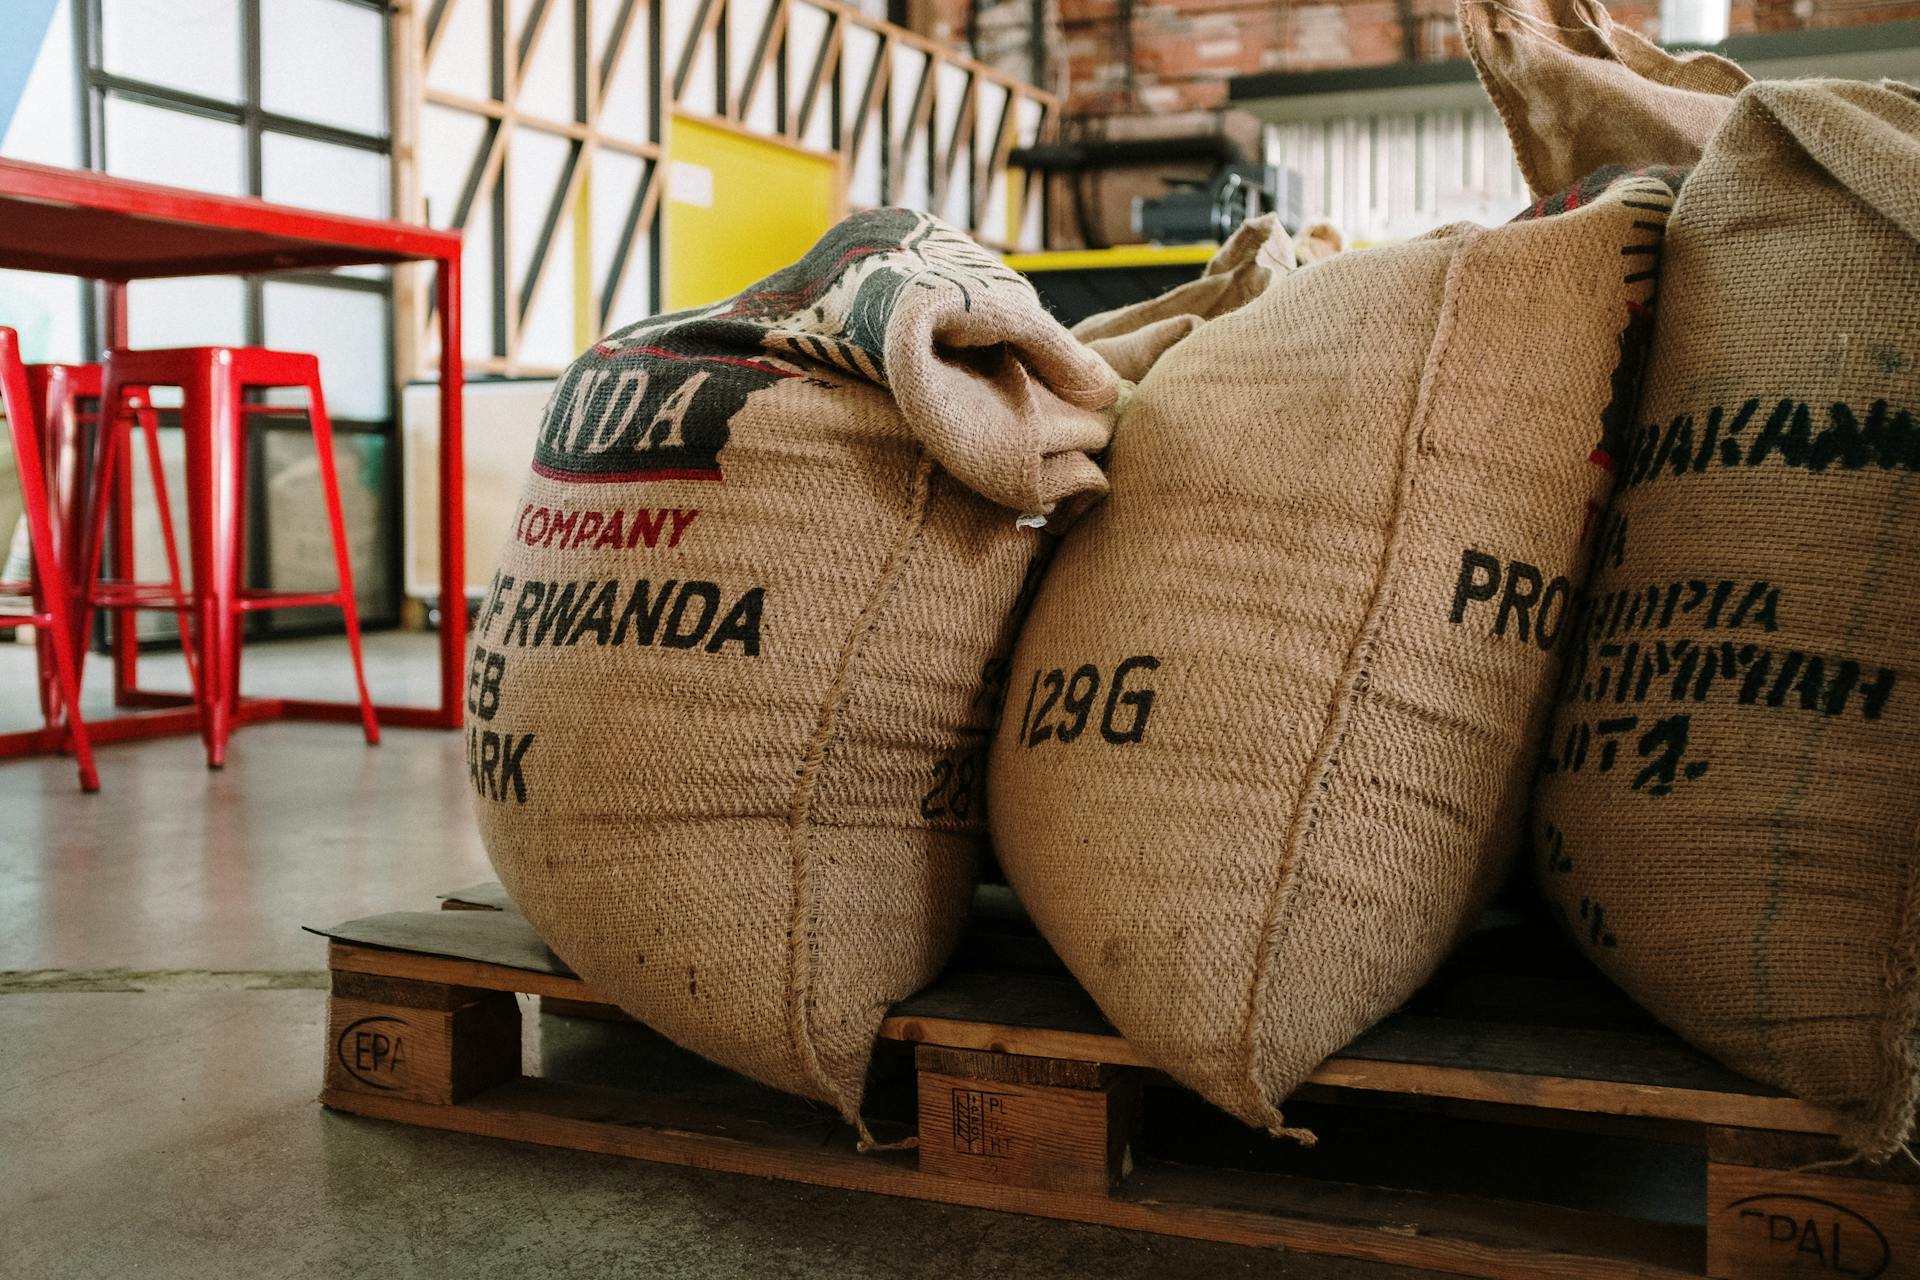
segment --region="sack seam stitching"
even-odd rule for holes
[[[858,1099],[847,1100],[826,1076],[813,1038],[810,1000],[815,963],[804,924],[811,910],[811,845],[815,825],[812,812],[825,759],[841,727],[841,713],[849,699],[853,670],[868,639],[872,636],[915,549],[920,545],[930,507],[932,463],[924,446],[916,451],[909,478],[906,510],[901,528],[852,626],[843,638],[834,676],[821,705],[815,729],[803,751],[788,812],[791,903],[789,922],[788,987],[789,993],[788,1032],[807,1072],[849,1120],[859,1126]]]
[[[1284,1130],[1280,1109],[1267,1095],[1256,1069],[1265,990],[1279,942],[1280,921],[1296,888],[1299,865],[1312,840],[1322,801],[1340,765],[1340,750],[1351,726],[1354,706],[1365,687],[1371,659],[1390,604],[1411,492],[1440,367],[1445,363],[1454,334],[1460,275],[1480,236],[1471,232],[1450,261],[1443,281],[1440,306],[1412,411],[1402,430],[1399,473],[1396,480],[1387,539],[1381,555],[1368,608],[1351,644],[1309,770],[1294,806],[1284,865],[1272,889],[1266,909],[1245,1018],[1243,1044],[1247,1080],[1268,1128],[1298,1137],[1306,1131]]]

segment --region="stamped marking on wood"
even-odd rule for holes
[[[1723,1212],[1735,1214],[1748,1235],[1764,1238],[1771,1258],[1781,1262],[1783,1254],[1793,1254],[1792,1262],[1841,1275],[1868,1278],[1884,1275],[1891,1259],[1887,1237],[1870,1220],[1843,1205],[1809,1195],[1769,1194],[1746,1197],[1728,1204]]]
[[[1824,1173],[1761,1169],[1711,1162],[1709,1170],[1708,1274],[1730,1280],[1760,1280],[1775,1277],[1819,1277],[1823,1280],[1873,1280],[1920,1276],[1920,1192],[1913,1186]]]
[[[992,1158],[1006,1158],[1012,1154],[1011,1136],[1005,1129],[1006,1111],[1009,1095],[955,1087],[952,1091],[952,1123],[953,1149],[958,1152]]]
[[[922,1172],[1000,1184],[1104,1194],[1119,1176],[1138,1098],[1137,1080],[1118,1077],[1097,1088],[1059,1087],[977,1079],[923,1070],[918,1073],[920,1135],[919,1164]]]
[[[408,1064],[407,1039],[410,1029],[405,1020],[388,1014],[362,1018],[349,1023],[341,1032],[336,1042],[336,1055],[342,1068],[357,1081],[371,1088],[386,1091],[399,1090],[402,1070]]]
[[[325,1065],[327,1088],[445,1105],[517,1077],[521,1059],[519,1010],[514,996],[439,984],[339,973],[329,1002]]]

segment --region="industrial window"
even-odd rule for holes
[[[391,56],[387,5],[375,0],[74,0],[74,51],[82,90],[81,164],[113,175],[367,217],[387,218],[393,211],[390,111]],[[137,348],[241,343],[316,353],[336,433],[336,455],[363,624],[392,623],[399,617],[399,525],[392,284],[386,267],[331,272],[135,282],[128,290],[130,341]],[[248,458],[250,501],[246,574],[254,585],[290,588],[331,585],[334,573],[309,436],[303,419],[256,417]],[[248,622],[264,633],[338,627],[337,610],[265,611]],[[142,575],[158,572],[157,512],[135,510]],[[143,639],[172,635],[172,617],[150,612],[139,619]],[[84,323],[97,350],[105,330],[90,290]],[[169,474],[177,528],[185,529],[185,481]],[[162,434],[170,470],[183,462],[177,431]]]

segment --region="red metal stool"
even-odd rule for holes
[[[77,517],[86,440],[84,422],[96,421],[99,390],[99,365],[27,364],[25,373],[30,399],[40,415],[38,422],[53,543],[52,555],[65,566],[70,566],[78,532]],[[35,640],[41,710],[50,723],[57,712],[60,699],[56,666],[48,633],[36,629]],[[82,406],[83,396],[92,396],[94,404],[91,412]],[[76,638],[76,655],[84,648],[84,637]]]
[[[24,615],[0,615],[0,628],[34,627],[47,642],[53,669],[53,696],[43,694],[42,708],[47,744],[67,746],[75,757],[82,789],[92,793],[100,788],[79,700],[79,678],[69,614],[70,592],[55,538],[46,487],[47,465],[40,448],[36,417],[15,330],[0,327],[0,404],[6,412],[27,519],[33,575],[26,583],[0,583],[0,594],[30,598],[32,612]]]
[[[92,608],[132,609],[169,608],[176,614],[191,687],[198,688],[189,621],[191,599],[182,584],[176,538],[159,445],[158,414],[148,402],[145,388],[130,390],[125,411],[102,430],[102,366],[46,364],[27,366],[28,384],[35,403],[42,408],[41,433],[46,459],[56,553],[68,569],[78,596],[73,611],[75,657],[83,677]],[[129,519],[131,473],[123,465],[119,454],[126,432],[137,422],[144,430],[148,466],[169,573],[165,583],[103,582],[97,578],[102,546],[97,541],[84,557],[88,529],[103,521],[106,510],[113,509],[124,526]],[[125,526],[115,554],[117,572],[131,574],[132,531]],[[43,699],[50,693],[43,663]],[[84,477],[95,476],[91,496]]]
[[[239,704],[238,683],[242,617],[247,613],[277,608],[331,606],[342,609],[367,743],[379,742],[379,730],[365,680],[360,631],[334,459],[333,441],[315,356],[253,348],[204,347],[110,352],[105,367],[103,404],[120,405],[137,389],[174,386],[183,391],[182,420],[185,438],[199,672],[198,689],[202,734],[210,767],[221,767]],[[320,592],[247,589],[241,585],[248,422],[253,415],[299,413],[299,408],[246,402],[246,393],[276,388],[304,389],[338,572],[338,589]],[[99,514],[95,512],[89,537],[98,542]]]

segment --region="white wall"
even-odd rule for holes
[[[512,527],[512,517],[531,464],[539,422],[555,383],[544,380],[469,384],[464,399],[465,578],[470,590],[482,588],[491,578]],[[438,386],[424,383],[404,387],[401,406],[405,472],[402,487],[405,517],[404,590],[413,597],[439,596],[438,501]]]
[[[0,156],[65,167],[76,166],[79,158],[79,128],[73,57],[71,0],[58,0],[12,117],[0,135]],[[0,324],[18,329],[26,361],[78,361],[85,357],[81,328],[81,285],[69,278],[31,273],[0,271]],[[21,38],[18,23],[10,20],[3,39]],[[0,504],[8,500],[15,486],[0,482]]]

